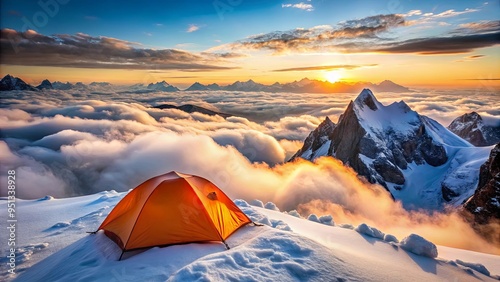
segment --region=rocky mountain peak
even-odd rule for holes
[[[53,89],[53,87],[50,81],[46,79],[42,81],[41,84],[36,87],[36,88],[41,90],[42,89]]]
[[[457,189],[450,181],[446,187],[448,199],[443,199],[441,183],[449,177],[469,177],[467,175],[477,173],[476,168],[461,168],[460,172],[465,175],[454,175],[458,167],[451,167],[450,159],[454,154],[446,151],[461,147],[470,148],[470,144],[450,132],[436,121],[412,111],[408,105],[402,101],[393,103],[387,106],[380,103],[370,89],[364,89],[355,100],[351,101],[335,126],[329,126],[330,120],[326,119],[306,138],[304,145],[291,159],[303,158],[311,161],[322,156],[331,156],[341,161],[352,168],[361,176],[372,183],[378,183],[386,188],[394,198],[403,200],[403,204],[408,207],[421,207],[433,209],[439,209],[445,201],[454,203],[467,196],[473,194],[468,190]],[[437,167],[441,168],[437,170],[442,171],[442,175],[429,176],[432,181],[425,181],[421,178]]]
[[[500,126],[489,125],[485,124],[482,117],[476,112],[470,112],[472,113],[467,113],[459,117],[452,121],[448,128],[452,132],[466,140],[475,146],[488,146],[493,145],[500,142]]]
[[[464,209],[473,215],[475,222],[481,224],[487,223],[492,219],[500,220],[500,144],[499,142],[492,150],[487,161],[481,166],[479,176],[479,182],[474,194],[464,205]]]
[[[289,160],[293,160],[308,154],[317,154],[322,152],[327,153],[330,146],[329,138],[333,131],[336,125],[331,121],[329,117],[326,117],[324,121],[320,123],[316,129],[310,133],[306,139],[305,139],[303,147]],[[321,147],[324,150],[320,150]]]
[[[0,81],[0,91],[22,90],[37,91],[38,89],[26,83],[21,79],[16,77],[14,77],[9,74],[8,74],[1,80]]]
[[[377,105],[380,104],[370,89],[365,88],[362,91],[355,100],[354,103],[359,106],[362,107],[366,106],[372,110],[375,111],[378,109]]]

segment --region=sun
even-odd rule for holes
[[[324,76],[327,81],[331,83],[334,83],[342,79],[342,75],[341,74],[339,71],[328,71],[324,73]]]

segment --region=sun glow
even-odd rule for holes
[[[342,75],[341,74],[339,71],[328,71],[324,73],[324,76],[327,81],[331,83],[334,83],[342,79]]]

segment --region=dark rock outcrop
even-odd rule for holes
[[[449,130],[466,140],[475,146],[490,146],[500,142],[500,124],[494,125],[488,125],[484,123],[483,118],[479,114],[475,112],[470,112],[472,113],[467,113],[455,119],[448,127]]]
[[[41,84],[36,87],[36,88],[40,90],[45,89],[53,89],[53,87],[50,81],[46,79],[42,81]]]
[[[17,77],[14,77],[8,74],[1,80],[0,81],[0,91],[24,90],[33,91],[37,91],[38,89],[26,83],[21,79]]]
[[[468,212],[473,215],[475,223],[482,224],[489,223],[492,219],[496,220],[500,220],[500,143],[495,146],[491,152],[488,160],[480,167],[479,182],[477,188],[473,196],[467,200],[463,207]]]
[[[381,105],[370,90],[366,89],[355,100],[350,102],[344,113],[340,117],[336,126],[328,128],[330,132],[327,139],[321,132],[328,132],[324,128],[326,122],[333,123],[328,119],[308,136],[302,148],[293,156],[292,160],[299,157],[311,160],[319,156],[315,151],[327,141],[331,141],[327,155],[335,157],[354,169],[359,175],[364,176],[370,183],[378,183],[387,188],[387,183],[392,183],[396,185],[403,185],[405,180],[402,170],[407,169],[409,163],[423,164],[427,163],[432,166],[439,166],[447,162],[448,158],[444,147],[440,144],[436,143],[426,131],[427,125],[430,121],[425,117],[420,116],[411,110],[403,101],[390,105],[391,109],[386,110],[386,106]],[[380,124],[387,122],[382,120],[363,120],[368,117],[376,119],[378,114],[380,118],[387,118],[388,114],[384,111],[401,114],[403,117],[394,116],[394,119],[405,118],[410,119],[409,123],[400,128],[396,125],[392,127],[373,129],[371,123]]]
[[[307,138],[305,139],[303,147],[292,156],[291,159],[294,159],[303,155],[309,150],[312,152],[316,151],[327,142],[335,127],[335,123],[333,123],[327,116],[324,121],[313,131],[309,134]]]
[[[177,109],[185,112],[190,113],[198,112],[203,114],[212,116],[214,115],[218,115],[225,118],[232,116],[232,115],[224,113],[222,113],[214,111],[198,106],[189,104],[178,106],[173,105],[169,104],[164,104],[160,105],[154,106],[154,108],[161,109]]]

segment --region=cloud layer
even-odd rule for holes
[[[233,198],[258,199],[275,202],[282,210],[297,209],[303,213],[332,214],[336,222],[360,223],[365,222],[402,237],[411,232],[417,232],[438,243],[489,252],[499,252],[482,240],[455,214],[409,212],[404,210],[399,203],[394,202],[383,188],[360,181],[352,170],[332,158],[323,158],[314,163],[303,161],[281,164],[301,146],[301,142],[326,114],[333,117],[340,113],[354,96],[350,94],[329,95],[313,94],[207,92],[151,93],[145,94],[90,93],[86,91],[71,90],[71,92],[57,91],[25,92],[18,91],[4,92],[0,112],[0,156],[2,160],[0,180],[5,182],[7,169],[15,169],[19,179],[16,193],[21,198],[39,198],[48,194],[57,197],[74,196],[112,189],[123,191],[133,188],[148,178],[173,170],[200,175],[213,181]],[[402,96],[411,106],[423,113],[443,113],[456,116],[460,111],[479,108],[488,109],[492,100],[498,98],[484,93],[473,98],[457,99],[457,93],[442,93],[430,92],[429,94],[409,93]],[[194,113],[190,114],[175,109],[161,110],[147,106],[174,101],[180,104],[187,102],[226,112],[253,112],[255,116],[265,114],[272,118],[258,123],[239,116],[225,118]],[[394,94],[379,94],[382,101],[394,101]],[[309,114],[297,110],[306,108]],[[490,117],[493,121],[498,122],[498,117]]]
[[[229,45],[233,49],[269,50],[276,54],[282,54],[292,52],[308,52],[331,51],[350,53],[378,52],[383,53],[409,53],[421,55],[451,54],[466,53],[481,48],[493,46],[500,44],[500,24],[498,20],[463,23],[456,28],[446,32],[440,36],[408,38],[404,36],[397,38],[386,37],[395,29],[404,27],[443,26],[450,26],[451,24],[440,20],[478,11],[474,9],[467,9],[463,11],[448,10],[438,13],[424,13],[419,10],[414,10],[404,14],[393,14],[379,15],[341,22],[334,27],[327,25],[317,26],[310,28],[301,28],[285,31],[278,31],[256,35]]]
[[[49,36],[43,35],[31,30],[21,32],[10,29],[0,29],[0,47],[2,51],[0,56],[2,64],[13,65],[36,66],[68,67],[73,68],[129,69],[149,69],[195,71],[205,71],[226,70],[232,68],[221,65],[224,57],[208,56],[175,49],[155,49],[145,48],[137,43],[104,36],[96,37],[81,33],[72,35],[64,34]]]

